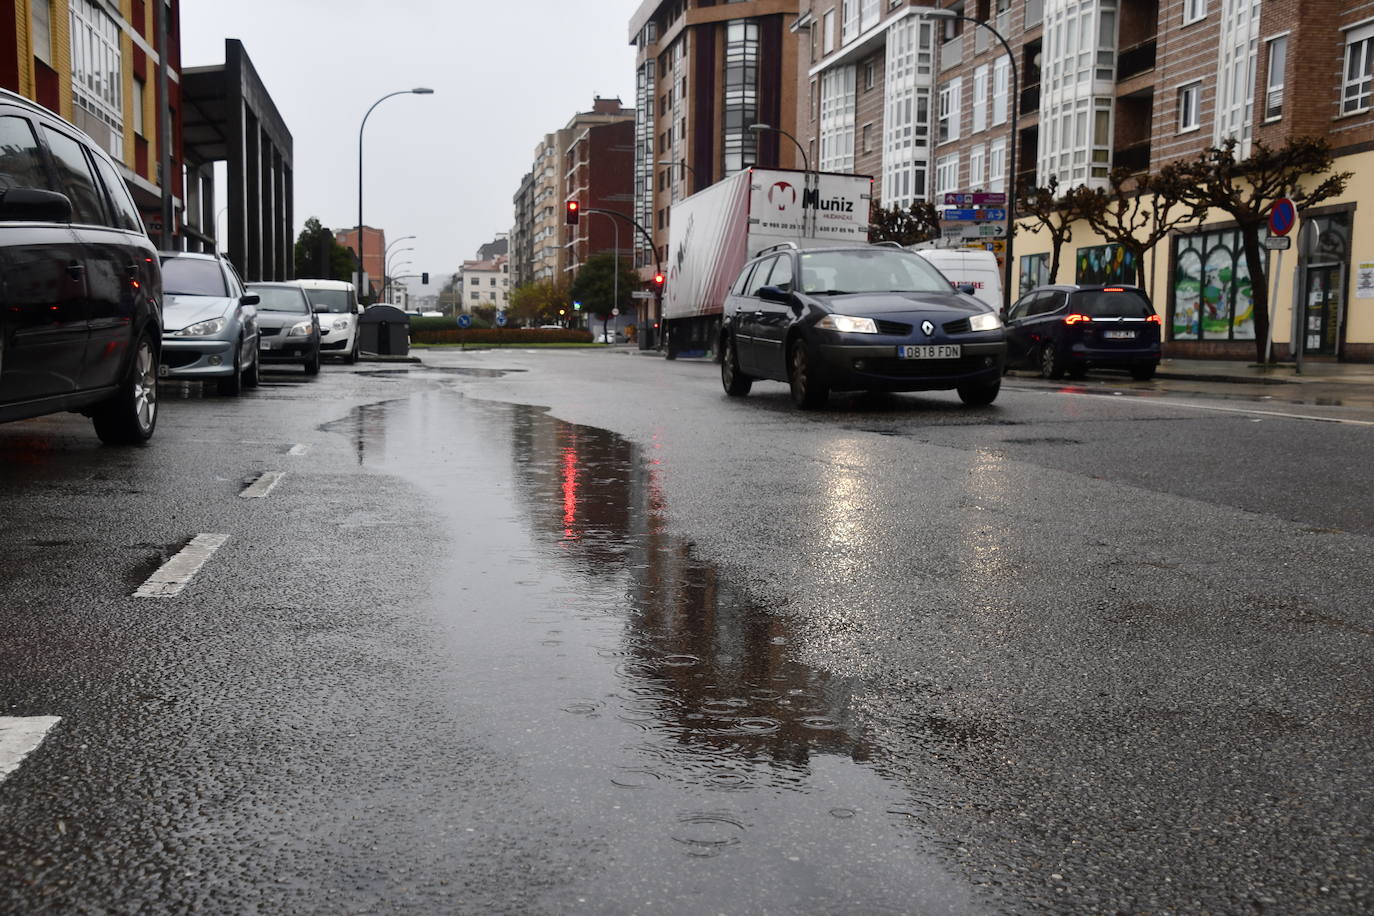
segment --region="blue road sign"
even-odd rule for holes
[[[1296,213],[1293,201],[1287,198],[1278,198],[1272,205],[1268,221],[1269,234],[1276,236],[1285,236],[1291,231],[1296,221]]]
[[[986,209],[944,209],[939,215],[941,220],[958,221],[1005,221],[1007,217],[1005,208],[990,208]]]
[[[457,322],[459,328],[466,329],[472,326],[472,318],[470,314],[464,313],[458,317]]]
[[[505,327],[507,323],[507,318],[504,311],[499,311],[495,317],[495,322],[498,327]]]

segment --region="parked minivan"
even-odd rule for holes
[[[995,254],[988,250],[965,248],[921,248],[912,251],[939,269],[948,279],[954,289],[969,292],[967,287],[971,287],[971,294],[1000,313],[1003,307],[1002,277]]]
[[[114,162],[93,140],[54,113],[15,94],[0,89],[0,329],[0,421],[19,420],[62,411],[79,411],[92,419],[97,435],[107,443],[138,444],[152,437],[157,417],[157,376],[160,359],[162,282],[157,252],[147,236],[135,204]]]
[[[1090,368],[1126,369],[1134,379],[1143,381],[1154,377],[1161,355],[1161,321],[1144,290],[1133,285],[1054,285],[1035,288],[1014,303],[1007,318],[1008,365],[1021,365],[1038,370],[1045,379],[1082,378]]]
[[[359,304],[354,285],[350,282],[319,279],[301,279],[296,282],[304,289],[312,307],[319,317],[321,356],[340,356],[346,364],[356,362],[359,351],[358,318],[365,308]]]

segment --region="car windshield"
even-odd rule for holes
[[[165,257],[161,260],[164,295],[224,296],[228,293],[223,272],[218,262],[199,258]]]
[[[310,307],[301,290],[294,287],[266,286],[249,286],[249,291],[259,295],[260,301],[257,307],[259,310],[268,311],[304,314],[310,314]]]
[[[310,289],[307,294],[311,304],[316,312],[343,313],[348,313],[352,311],[349,291],[341,289]]]
[[[1079,291],[1073,295],[1070,310],[1096,318],[1113,318],[1117,317],[1142,318],[1155,314],[1147,299],[1141,293],[1127,289],[1106,289],[1102,290]]]
[[[871,249],[814,252],[801,254],[801,292],[828,294],[883,292],[950,292],[949,282],[933,267],[916,255],[894,249],[875,248]]]

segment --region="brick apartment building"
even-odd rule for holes
[[[803,0],[793,31],[799,41],[797,130],[820,168],[872,174],[876,200],[889,207],[954,191],[1011,191],[1011,131],[1017,131],[1016,180],[1042,186],[1054,175],[1063,185],[1104,185],[1115,166],[1144,172],[1235,137],[1242,155],[1256,138],[1274,145],[1296,135],[1324,136],[1338,153],[1337,169],[1356,174],[1343,198],[1313,211],[1279,278],[1274,325],[1276,353],[1288,357],[1297,338],[1306,356],[1374,360],[1374,298],[1374,263],[1358,285],[1358,255],[1374,256],[1374,224],[1356,214],[1358,201],[1369,196],[1374,152],[1374,6],[1334,0],[1168,0],[968,0],[915,5],[906,0]],[[1151,296],[1164,317],[1169,355],[1251,357],[1254,333],[1248,279],[1235,228],[1214,217],[1162,241],[1147,264]],[[1055,281],[1113,281],[1133,276],[1121,253],[1080,225]],[[1048,240],[1019,231],[1016,246],[1022,287],[1047,282]],[[920,16],[921,7],[945,7],[989,25],[1011,45],[1011,59],[987,27]]]
[[[563,128],[545,136],[535,148],[533,164],[513,198],[515,219],[510,235],[510,257],[516,286],[539,280],[553,280],[565,277],[572,252],[565,226],[565,202],[573,195],[568,180],[590,181],[591,171],[581,172],[569,161],[570,148],[586,139],[584,144],[573,150],[576,154],[591,157],[596,149],[604,150],[624,173],[622,177],[608,176],[599,164],[595,170],[599,181],[626,184],[632,180],[628,161],[615,148],[628,145],[616,130],[590,135],[592,129],[620,127],[620,131],[633,135],[636,112],[622,107],[621,100],[596,98],[591,110],[574,114]],[[614,204],[621,191],[597,189],[585,193]],[[613,244],[608,240],[603,246],[609,251]]]
[[[368,290],[358,289],[359,296],[374,301],[381,295],[385,281],[384,276],[385,272],[386,238],[384,230],[367,226],[362,227],[364,250],[364,263],[362,268],[367,277]],[[348,249],[353,255],[356,269],[358,245],[358,229],[335,230],[335,239],[338,244]]]
[[[565,201],[577,201],[582,214],[577,226],[567,226],[564,265],[569,280],[581,264],[594,254],[608,252],[627,258],[633,254],[636,233],[633,226],[617,218],[588,212],[589,208],[604,209],[631,216],[634,203],[633,175],[635,123],[632,119],[612,124],[591,125],[584,128],[572,139],[565,153]]]

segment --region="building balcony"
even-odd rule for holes
[[[1116,80],[1121,82],[1131,77],[1154,69],[1156,62],[1156,39],[1151,39],[1119,52],[1117,59]]]
[[[942,72],[958,65],[962,62],[962,35],[942,44],[940,51],[940,68]]]
[[[1151,158],[1151,144],[1149,140],[1145,140],[1113,151],[1112,163],[1113,169],[1128,169],[1132,174],[1145,172],[1149,170]]]
[[[1021,90],[1019,112],[1021,116],[1029,115],[1038,111],[1040,106],[1041,90],[1041,86],[1037,84]]]

